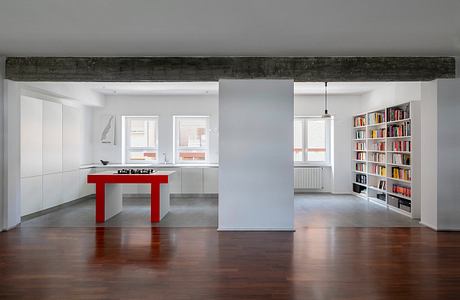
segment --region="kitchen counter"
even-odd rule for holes
[[[100,164],[95,164],[81,165],[79,169],[101,168],[215,168],[219,166],[219,165],[215,163],[193,164],[137,164],[113,164],[103,165],[99,163]]]

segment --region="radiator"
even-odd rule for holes
[[[323,169],[316,167],[312,167],[310,168],[294,168],[294,189],[323,189]]]

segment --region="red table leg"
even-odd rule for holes
[[[151,222],[160,222],[160,184],[157,182],[153,183],[151,183]]]
[[[101,222],[105,222],[105,183],[101,182],[96,184],[96,222],[101,223]]]

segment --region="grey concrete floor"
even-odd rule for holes
[[[95,199],[91,198],[74,204],[22,222],[21,227],[152,227],[210,227],[217,228],[217,198],[198,197],[176,198],[171,199],[171,210],[160,223],[150,223],[150,209],[149,198],[133,197],[124,197],[123,202],[123,211],[103,224],[95,223]],[[368,201],[351,195],[309,194],[295,195],[295,228],[308,227],[411,227],[420,226],[416,221]]]

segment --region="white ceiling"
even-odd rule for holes
[[[218,94],[218,82],[156,82],[134,83],[99,83],[79,83],[83,86],[105,95],[193,95]],[[328,84],[328,94],[352,94],[357,95],[369,92],[388,83],[382,82],[332,82]],[[324,83],[320,82],[296,82],[294,86],[294,93],[298,95],[320,95],[324,94]]]
[[[460,55],[460,0],[301,0],[141,0],[13,0],[0,2],[0,54],[12,56],[38,55],[43,56],[193,56],[243,55],[274,56],[387,55]]]

